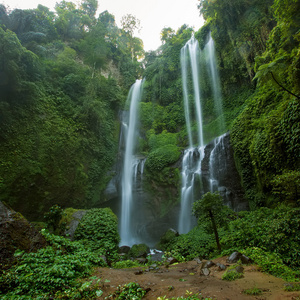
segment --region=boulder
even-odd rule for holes
[[[14,259],[14,254],[15,250],[19,249],[26,252],[32,252],[36,251],[41,248],[45,247],[47,243],[45,239],[30,222],[25,219],[21,214],[16,212],[10,208],[0,201],[0,265],[9,265],[13,263]]]
[[[131,248],[129,252],[129,256],[135,258],[139,258],[144,257],[145,259],[150,251],[150,248],[145,244],[134,244]]]
[[[241,253],[236,251],[237,252],[234,252],[228,257],[227,262],[230,263],[235,263],[239,261],[241,259],[242,255]]]
[[[205,262],[203,266],[203,268],[210,268],[216,264],[212,261],[210,260],[206,262]]]
[[[130,247],[125,245],[121,246],[119,248],[119,253],[121,253],[128,254],[130,250]]]
[[[67,228],[69,228],[65,231],[65,235],[71,239],[72,241],[74,237],[74,234],[82,218],[87,212],[86,210],[79,210],[75,212],[74,212],[71,218],[71,220],[69,224],[67,224]]]
[[[216,265],[217,265],[219,270],[222,271],[226,270],[226,266],[225,265],[220,263],[216,263]]]
[[[200,272],[200,275],[209,276],[210,272],[209,268],[202,268]]]

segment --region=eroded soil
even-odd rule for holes
[[[286,282],[282,279],[260,272],[259,267],[252,265],[244,266],[244,277],[233,281],[226,281],[221,279],[222,275],[225,271],[219,271],[218,267],[211,267],[209,276],[200,275],[200,265],[194,260],[189,262],[167,266],[160,266],[157,270],[146,271],[146,267],[127,269],[98,268],[94,275],[101,279],[102,289],[104,293],[99,299],[103,299],[114,292],[118,285],[122,285],[131,282],[138,282],[142,288],[149,290],[143,299],[147,299],[156,300],[158,296],[177,297],[184,296],[187,290],[194,293],[199,293],[204,297],[211,297],[218,300],[235,300],[252,299],[267,300],[265,299],[276,300],[285,299],[296,300],[300,299],[300,292],[288,292],[284,291],[284,285]],[[245,295],[242,290],[256,288],[263,290],[263,294],[256,296]],[[222,257],[213,261],[229,266],[226,262],[226,257]]]

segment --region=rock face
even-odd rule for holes
[[[166,183],[167,182],[150,181],[147,175],[147,170],[141,167],[145,161],[145,157],[137,159],[136,177],[134,181],[132,193],[133,211],[132,216],[135,226],[135,232],[138,242],[145,243],[151,247],[155,247],[158,241],[170,227],[178,230],[178,224],[180,209],[180,203],[179,203],[181,192],[180,180]],[[197,200],[204,194],[209,191],[218,191],[223,198],[225,204],[235,211],[248,210],[249,208],[247,200],[245,199],[240,177],[235,165],[233,150],[230,144],[230,134],[226,134],[217,138],[205,146],[204,155],[201,165],[201,176],[196,176],[193,193],[194,197],[193,201]],[[120,219],[122,202],[121,195],[121,185],[122,155],[120,155],[119,160],[111,174],[114,174],[105,191],[105,196],[108,201],[103,204],[103,207],[109,206]],[[183,154],[180,159],[169,168],[181,172]],[[194,155],[195,161],[199,160],[199,154],[196,150]],[[196,225],[196,219],[194,219],[192,224]],[[171,176],[171,171],[167,175]],[[120,153],[122,152],[122,148],[120,148]]]
[[[204,193],[211,191],[218,191],[223,198],[225,204],[235,211],[248,210],[249,206],[247,201],[244,197],[244,191],[241,185],[241,180],[235,164],[233,150],[230,144],[230,135],[227,133],[206,145],[205,150],[205,155],[201,165],[202,181]]]
[[[6,206],[0,201],[0,265],[10,265],[14,260],[14,252],[18,249],[23,250],[26,252],[30,252],[35,251],[46,246],[46,241],[42,235],[34,228],[32,224],[25,219],[22,215],[14,211]]]

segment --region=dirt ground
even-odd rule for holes
[[[187,290],[194,293],[198,293],[204,297],[211,297],[218,300],[242,300],[246,299],[271,300],[278,300],[285,299],[296,300],[300,299],[300,292],[288,292],[284,291],[284,285],[286,282],[282,279],[260,272],[257,266],[252,265],[244,266],[244,277],[233,281],[226,281],[221,279],[222,275],[225,271],[220,271],[216,266],[209,269],[211,272],[209,276],[200,275],[200,266],[195,260],[168,266],[161,266],[157,269],[148,271],[146,267],[142,268],[122,269],[100,268],[96,270],[94,275],[101,279],[102,289],[104,293],[99,299],[103,299],[114,292],[118,285],[122,285],[131,282],[138,282],[142,288],[149,290],[143,299],[148,299],[155,300],[159,297],[166,296],[167,298],[185,296]],[[263,294],[256,296],[245,295],[242,290],[256,288],[263,290]],[[229,266],[226,262],[226,256],[212,261]]]

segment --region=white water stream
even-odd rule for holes
[[[141,99],[142,93],[142,80],[137,80],[130,90],[127,101],[130,101],[130,106],[128,122],[123,125],[126,129],[125,134],[125,152],[123,165],[122,180],[122,196],[121,217],[120,224],[121,222],[120,230],[121,244],[131,246],[135,243],[133,231],[132,216],[132,204],[133,200],[132,189],[135,179],[137,175],[138,165],[138,161],[135,157],[136,142],[138,139],[137,129],[138,121],[138,106]]]

